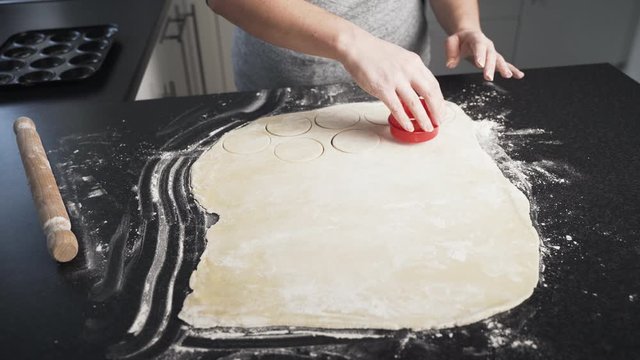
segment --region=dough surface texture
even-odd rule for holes
[[[421,144],[402,144],[395,141],[381,121],[389,114],[379,102],[339,105],[298,114],[300,118],[313,119],[311,129],[297,136],[277,136],[267,130],[267,124],[278,124],[276,133],[289,134],[303,131],[305,121],[292,121],[292,131],[276,117],[262,118],[226,134],[193,164],[191,178],[193,196],[209,212],[219,214],[219,221],[208,230],[206,248],[189,282],[194,292],[188,295],[179,317],[195,327],[274,327],[281,326],[335,329],[426,329],[468,324],[515,307],[530,296],[537,283],[539,270],[539,237],[531,222],[528,198],[506,179],[490,156],[483,151],[475,136],[474,123],[456,104],[448,103],[450,116],[442,123],[437,138]],[[295,114],[282,115],[295,120]]]

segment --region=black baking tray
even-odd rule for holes
[[[59,81],[75,81],[89,77],[99,70],[113,43],[115,36],[118,31],[118,26],[113,24],[84,27],[26,31],[13,35],[0,47],[0,86],[20,86]]]

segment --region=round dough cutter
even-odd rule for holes
[[[407,107],[403,103],[403,107],[406,113],[409,117],[415,130],[412,132],[405,131],[400,124],[391,113],[388,118],[388,121],[390,125],[390,131],[393,137],[400,142],[409,143],[417,143],[429,141],[437,136],[439,128],[439,125],[431,121],[434,128],[433,131],[429,132],[423,130],[415,119],[413,115]],[[431,114],[423,98],[421,96],[420,100],[427,112],[431,120]]]

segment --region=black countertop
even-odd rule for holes
[[[475,120],[490,120],[503,152],[490,152],[505,174],[525,192],[533,205],[532,216],[542,239],[542,269],[540,283],[529,300],[511,310],[472,325],[436,331],[365,331],[366,339],[336,339],[324,336],[274,336],[257,339],[215,340],[176,319],[188,290],[187,281],[204,247],[203,230],[217,219],[202,212],[185,189],[189,167],[196,157],[224,132],[267,113],[302,110],[337,103],[369,99],[358,89],[349,85],[168,99],[130,103],[80,103],[51,106],[18,105],[5,109],[0,134],[0,185],[0,290],[0,358],[56,358],[149,357],[164,353],[165,358],[195,358],[208,351],[208,359],[232,355],[242,359],[377,358],[437,359],[468,358],[529,359],[565,359],[640,358],[640,170],[640,85],[608,64],[529,70],[524,80],[485,83],[478,74],[440,77],[444,95],[464,108]],[[79,257],[69,264],[57,265],[49,257],[25,179],[11,128],[12,120],[20,114],[35,118],[82,246]],[[167,256],[159,270],[152,267],[160,251]],[[153,292],[143,288],[143,283],[154,278]],[[158,219],[157,210],[162,206],[167,216]],[[157,202],[150,199],[152,190],[160,194]],[[141,312],[141,302],[150,306]]]
[[[0,43],[4,43],[11,35],[25,31],[109,24],[116,24],[119,28],[114,44],[100,70],[92,77],[75,82],[42,84],[26,87],[0,87],[0,110],[3,104],[29,103],[36,104],[78,100],[105,101],[122,101],[134,99],[149,58],[154,47],[166,12],[170,3],[170,0],[65,0],[23,3],[0,4]]]

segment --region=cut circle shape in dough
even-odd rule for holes
[[[223,142],[223,146],[226,151],[236,154],[252,154],[260,152],[269,146],[271,142],[269,135],[258,129],[252,129],[245,132],[237,132],[230,136],[225,138]]]
[[[360,115],[356,110],[345,108],[340,109],[334,109],[322,110],[317,113],[315,120],[316,124],[322,128],[336,130],[345,129],[353,126],[360,121]]]
[[[270,118],[267,123],[266,130],[273,135],[285,137],[289,137],[301,135],[308,132],[312,126],[311,120],[306,117],[295,114],[292,115],[288,114],[287,115],[277,116]]]
[[[366,152],[371,150],[380,144],[380,136],[370,130],[358,129],[351,129],[340,132],[332,138],[332,145],[337,149],[343,152],[355,154]]]
[[[374,102],[369,104],[361,109],[361,113],[364,119],[369,122],[376,125],[389,125],[388,120],[390,113],[388,109],[383,103],[379,102]]]
[[[444,124],[450,121],[452,121],[455,116],[455,107],[456,105],[452,103],[447,101],[445,107],[445,111],[444,109],[445,114],[443,119],[440,119],[440,124]]]
[[[305,162],[313,160],[321,156],[324,151],[323,145],[319,142],[313,139],[307,138],[299,138],[297,139],[293,139],[279,144],[275,147],[274,154],[278,159],[289,162]]]

